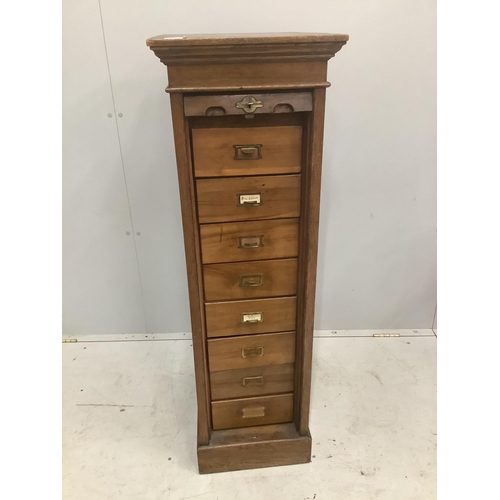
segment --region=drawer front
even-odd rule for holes
[[[236,221],[300,217],[300,174],[292,175],[210,179],[198,179],[196,183],[197,191],[199,223],[227,222]]]
[[[276,220],[201,225],[200,230],[203,263],[215,263],[296,257],[298,253],[298,225],[299,219],[280,219]]]
[[[294,363],[275,365],[239,369],[215,372],[211,373],[210,378],[212,399],[216,400],[272,394],[292,392],[293,390]]]
[[[289,422],[293,420],[293,394],[278,395],[259,397],[237,399],[212,402],[212,412],[213,426],[214,430],[253,426],[269,424]]]
[[[205,297],[205,301],[214,301],[296,295],[297,281],[297,259],[281,259],[275,260],[243,262],[222,264],[211,264],[203,266]]]
[[[245,336],[208,340],[209,371],[213,372],[245,368],[270,365],[293,363],[295,359],[295,332],[285,332],[260,335]]]
[[[296,330],[296,297],[280,297],[282,298],[259,299],[209,303],[205,304],[207,332],[208,337],[219,337],[254,334],[289,331]]]
[[[300,172],[301,164],[302,126],[277,126],[275,127],[218,128],[207,128],[193,129],[192,134],[195,177],[210,177],[294,173]]]

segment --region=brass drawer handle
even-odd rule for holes
[[[241,316],[241,322],[242,324],[249,323],[259,323],[263,322],[263,312],[253,312],[251,313],[242,313]]]
[[[255,235],[253,236],[242,236],[238,237],[238,241],[239,241],[238,247],[244,249],[256,248],[263,247],[263,239],[264,235]]]
[[[260,376],[251,376],[242,378],[242,386],[251,385],[251,384],[256,385],[263,385],[264,383],[264,378],[261,374]]]
[[[255,406],[251,407],[243,408],[242,413],[243,418],[251,418],[264,417],[265,415],[265,407],[261,406]]]
[[[233,145],[234,151],[234,160],[257,160],[262,158],[261,149],[263,144],[252,144],[250,145]]]
[[[264,354],[264,349],[263,345],[258,347],[252,347],[242,348],[241,350],[241,354],[242,358],[249,358],[262,357]]]
[[[239,286],[242,287],[255,287],[262,286],[263,284],[263,279],[264,275],[262,274],[257,274],[255,275],[243,275],[239,277]]]
[[[256,206],[261,205],[263,204],[262,197],[262,193],[250,193],[246,194],[237,194],[237,206]]]

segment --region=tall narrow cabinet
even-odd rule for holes
[[[198,414],[198,460],[200,473],[206,473],[309,462],[311,458],[309,415],[323,133],[328,60],[348,41],[348,35],[305,33],[273,33],[265,34],[191,35],[162,35],[148,39],[146,43],[167,68],[180,193],[191,315]]]

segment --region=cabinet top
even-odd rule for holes
[[[315,33],[285,32],[283,33],[255,33],[233,34],[188,34],[184,35],[178,34],[166,34],[153,37],[147,39],[146,44],[151,47],[205,46],[228,45],[247,45],[270,44],[304,43],[337,42],[347,42],[350,36],[343,34]]]
[[[168,66],[169,83],[168,92],[206,92],[217,91],[291,89],[325,87],[330,85],[326,80],[327,61],[337,53],[349,39],[348,35],[321,33],[254,33],[250,34],[229,34],[163,35],[150,38],[145,42],[164,65]]]

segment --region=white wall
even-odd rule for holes
[[[165,68],[144,43],[146,38],[163,33],[196,33],[297,31],[348,33],[351,39],[329,64],[331,87],[327,93],[316,321],[316,329],[431,328],[436,305],[436,11],[435,0],[315,0],[301,1],[170,0],[65,0],[63,38],[63,152],[64,334],[79,334],[190,331],[187,290],[177,181]]]

